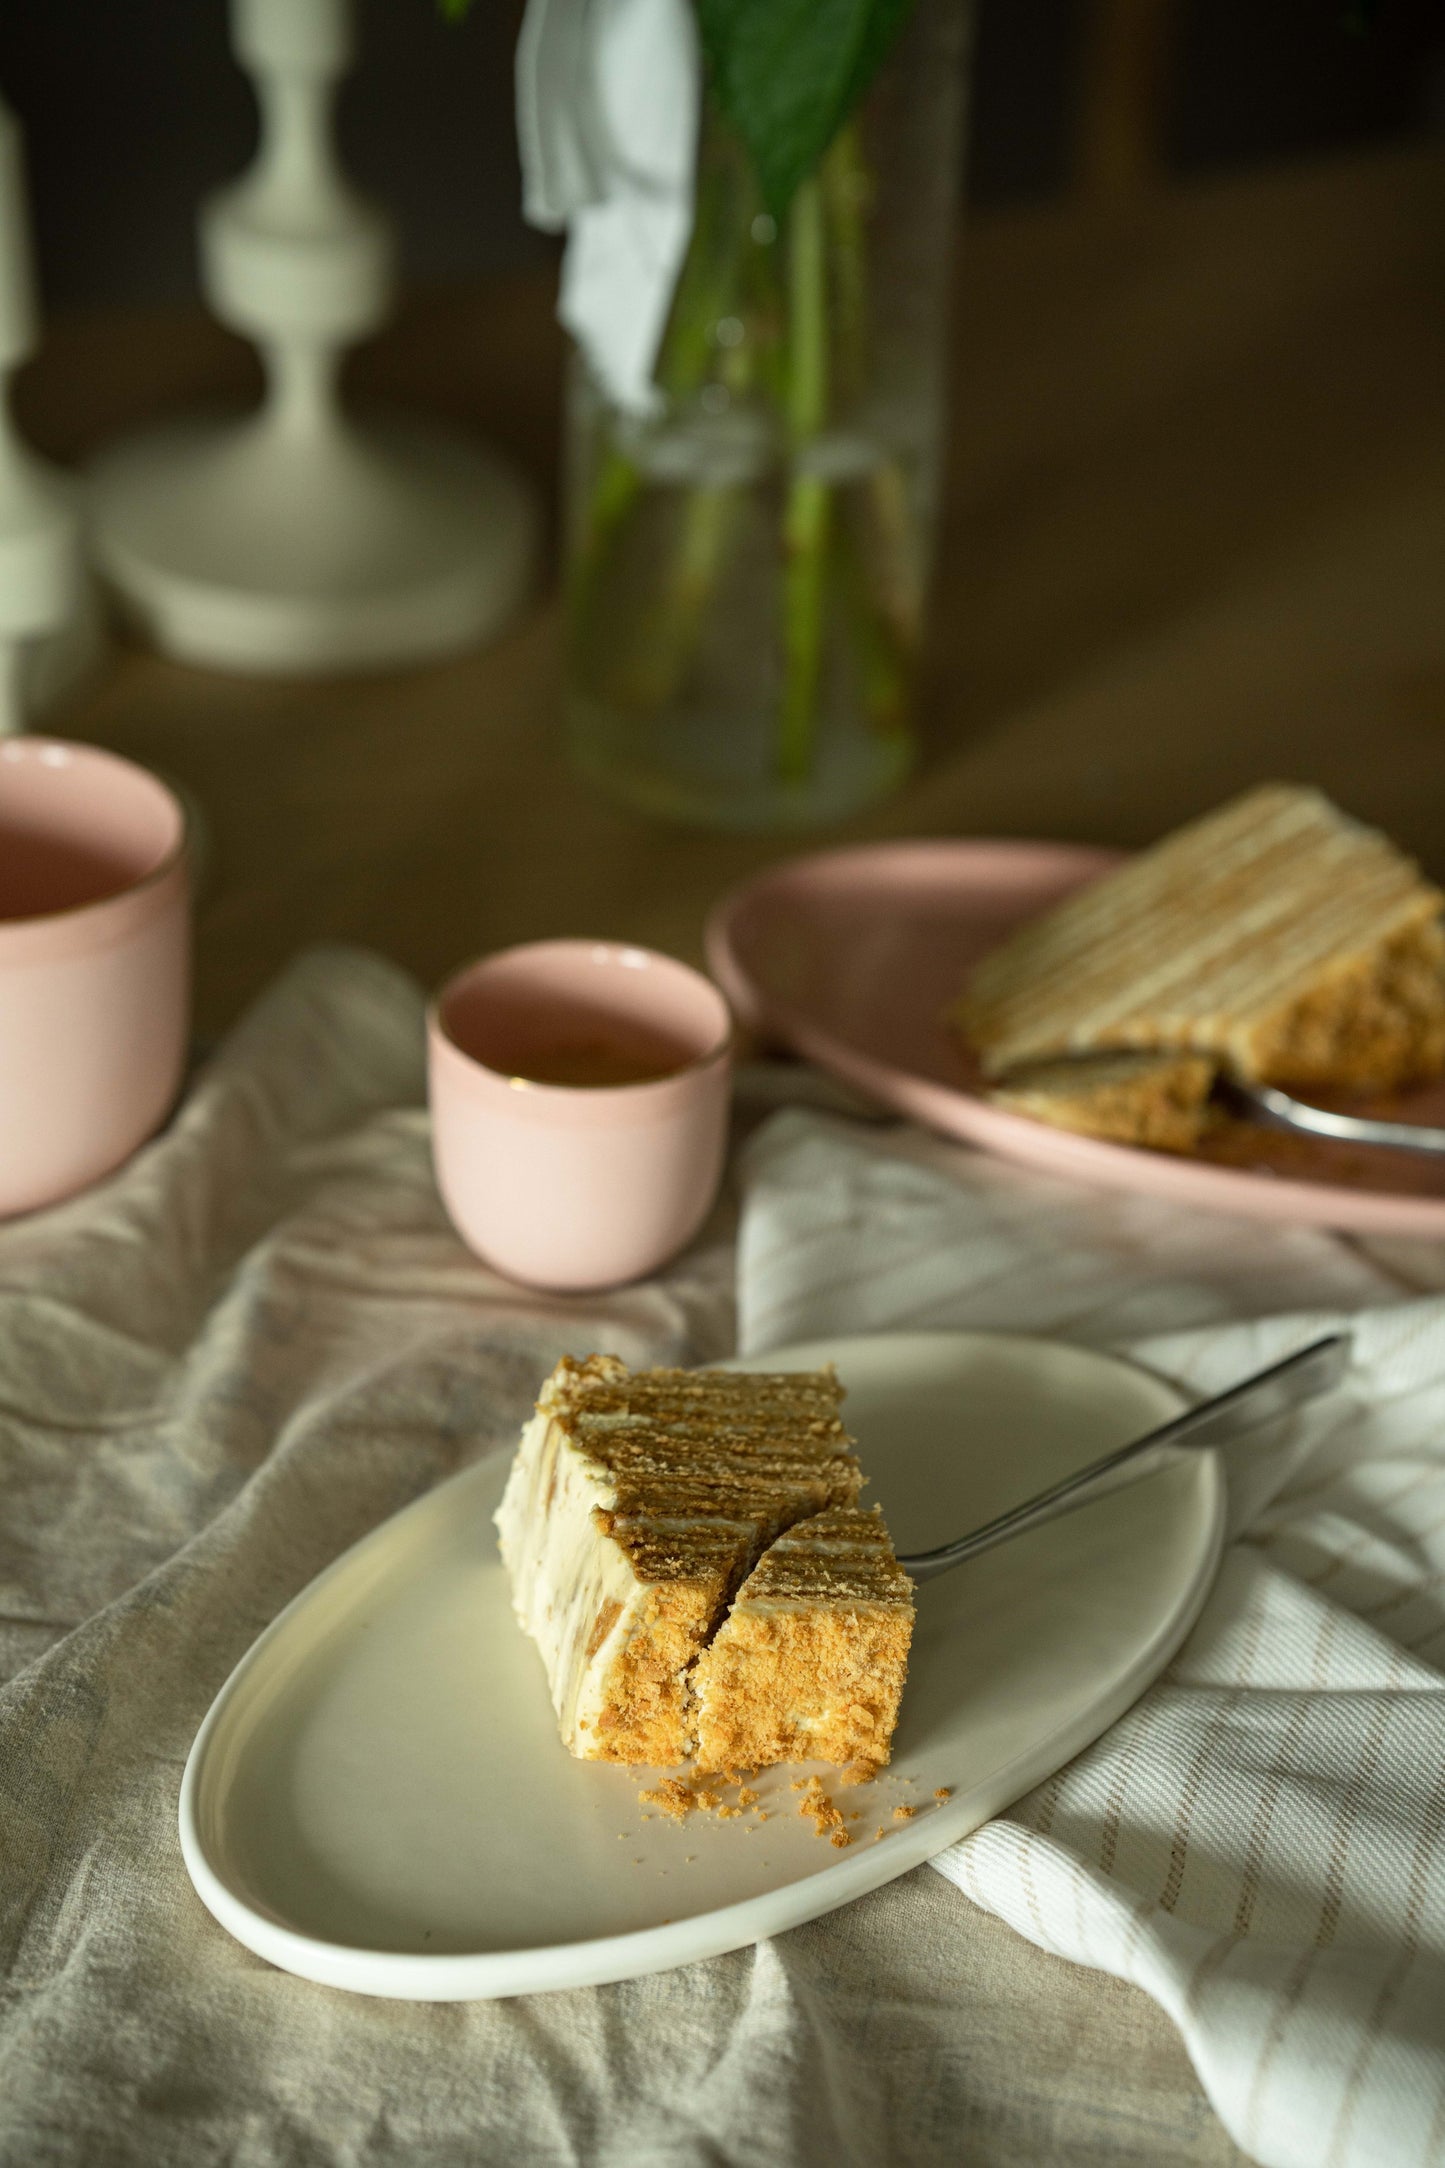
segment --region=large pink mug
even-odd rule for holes
[[[716,1194],[724,1158],[730,1091],[731,1021],[725,1001],[710,981],[672,958],[634,947],[590,940],[552,940],[515,947],[472,965],[447,982],[429,1016],[430,1093],[435,1166],[442,1198],[468,1246],[508,1276],[543,1288],[584,1289],[622,1284],[653,1270],[682,1248],[698,1230]]]
[[[142,767],[93,746],[24,735],[0,741],[0,1218],[67,1199],[117,1167],[159,1127],[173,1103],[183,1074],[188,1037],[190,960],[188,857],[184,811],[172,792]]]

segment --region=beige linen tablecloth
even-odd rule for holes
[[[368,957],[333,951],[301,962],[219,1052],[168,1133],[111,1183],[66,1208],[0,1229],[0,2159],[7,2163],[901,2162],[1220,2161],[1238,2157],[1128,1978],[1169,2011],[1228,2129],[1260,2160],[1349,2167],[1440,2158],[1445,2121],[1445,1933],[1438,1848],[1444,1796],[1445,1322],[1432,1255],[1196,1216],[1045,1182],[926,1138],[791,1108],[753,1125],[732,1193],[691,1253],[652,1285],[586,1301],[538,1298],[489,1275],[451,1235],[429,1176],[416,988]],[[180,1771],[194,1731],[226,1673],[277,1610],[344,1546],[465,1459],[509,1447],[540,1377],[563,1349],[614,1348],[630,1359],[698,1360],[813,1333],[890,1326],[1013,1326],[1134,1349],[1193,1387],[1218,1385],[1343,1311],[1362,1313],[1359,1391],[1283,1434],[1233,1488],[1238,1542],[1200,1626],[1162,1683],[1069,1770],[939,1862],[824,1921],[726,1958],[603,1989],[458,2007],[382,2004],[311,1987],[255,1960],[208,1918],[184,1876],[174,1826]],[[1138,2053],[1102,2096],[1088,2066],[1124,2036]]]

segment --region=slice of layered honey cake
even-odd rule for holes
[[[1099,1135],[1180,1149],[1204,1123],[1201,1070],[1177,1059],[1191,1054],[1243,1080],[1304,1090],[1379,1091],[1435,1075],[1445,1066],[1445,898],[1385,836],[1347,817],[1313,788],[1264,785],[1191,823],[1021,928],[978,964],[949,1018],[974,1047],[999,1099],[1042,1118]],[[1134,1073],[1063,1065],[1134,1054]]]
[[[496,1520],[518,1619],[542,1652],[563,1742],[578,1757],[671,1767],[688,1757],[695,1745],[694,1666],[718,1628],[736,1591],[785,1530],[823,1514],[822,1541],[843,1543],[826,1509],[851,1509],[864,1480],[839,1411],[842,1394],[835,1373],[777,1374],[659,1369],[632,1372],[615,1356],[594,1356],[583,1362],[564,1358],[547,1382],[523,1436]],[[799,1681],[799,1708],[821,1708],[826,1688]],[[854,1515],[860,1530],[882,1529],[876,1518]],[[897,1708],[894,1692],[878,1697],[878,1709]],[[833,1643],[820,1629],[817,1649]],[[873,1722],[863,1744],[880,1736]]]
[[[762,1767],[782,1761],[819,1760],[852,1765],[860,1776],[886,1764],[905,1679],[914,1618],[912,1584],[897,1562],[880,1510],[845,1505],[806,1519],[775,1540],[743,1583],[726,1618],[693,1672],[698,1765],[705,1771]]]

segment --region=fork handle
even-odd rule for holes
[[[1278,1124],[1295,1131],[1350,1142],[1408,1150],[1430,1155],[1445,1155],[1445,1128],[1344,1114],[1301,1101],[1273,1086],[1250,1085],[1248,1098]]]
[[[1121,1446],[955,1541],[931,1551],[900,1558],[900,1564],[917,1581],[926,1580],[1020,1533],[1067,1513],[1116,1487],[1107,1477],[1129,1482],[1150,1471],[1145,1460],[1183,1446],[1199,1449],[1215,1447],[1253,1430],[1337,1385],[1348,1367],[1352,1342],[1347,1332],[1327,1336],[1185,1412],[1133,1442]]]

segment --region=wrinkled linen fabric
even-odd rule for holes
[[[688,1255],[648,1285],[591,1298],[546,1298],[509,1285],[468,1255],[447,1225],[429,1172],[418,990],[376,959],[335,951],[303,959],[220,1049],[167,1132],[110,1182],[64,1208],[0,1227],[0,2152],[5,2164],[552,2161],[692,2163],[1219,2160],[1238,2156],[1157,2063],[1122,2076],[1113,2103],[1072,2095],[1071,2058],[1134,2027],[1131,1979],[1169,2012],[1228,2131],[1260,2161],[1357,2164],[1442,2157],[1445,1710],[1436,1663],[1445,1647],[1445,1308],[1439,1252],[1228,1221],[1045,1181],[934,1140],[796,1108],[771,1113],[738,1154],[733,1189]],[[1231,1468],[1235,1540],[1214,1597],[1171,1670],[1119,1725],[1047,1785],[937,1863],[829,1918],[747,1951],[617,1986],[458,2007],[379,2003],[310,1986],[253,1958],[204,1913],[179,1860],[175,1806],[185,1752],[225,1675],[275,1613],[350,1542],[469,1458],[510,1449],[539,1380],[561,1351],[611,1347],[632,1361],[704,1360],[825,1332],[1008,1326],[1131,1351],[1195,1391],[1220,1385],[1348,1314],[1362,1346],[1358,1387]],[[1031,1943],[1097,1969],[1054,1966],[1045,2003]],[[1017,2067],[1019,2026],[1034,2026],[1033,2068]]]

